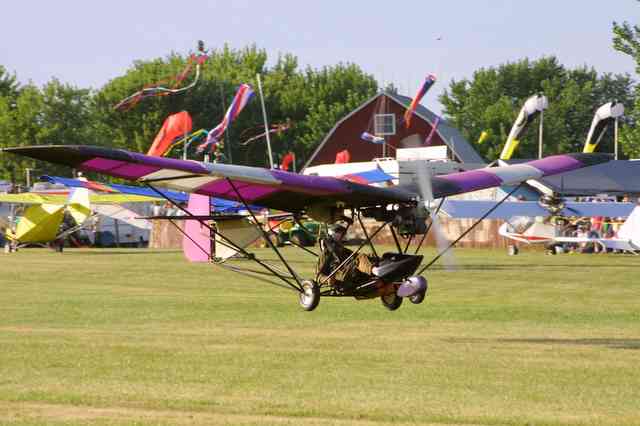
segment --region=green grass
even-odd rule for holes
[[[69,250],[62,254],[34,249],[0,257],[0,425],[170,425],[177,424],[282,425],[470,424],[490,425],[640,425],[640,259],[622,255],[574,255],[546,256],[539,252],[525,252],[515,257],[486,250],[457,250],[458,272],[447,272],[436,266],[429,272],[430,292],[423,305],[404,304],[398,311],[388,312],[377,300],[323,299],[315,312],[307,313],[299,308],[294,294],[206,264],[186,264],[179,252],[135,250]],[[313,258],[286,248],[299,270],[309,274],[314,264]]]

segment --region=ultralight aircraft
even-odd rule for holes
[[[448,196],[504,185],[515,185],[516,190],[523,181],[569,171],[608,161],[610,156],[601,154],[572,154],[558,155],[515,165],[480,169],[432,177],[426,167],[416,166],[416,171],[405,177],[405,181],[394,187],[375,187],[331,177],[301,175],[283,171],[236,165],[203,163],[196,161],[154,157],[123,150],[89,146],[34,146],[2,149],[7,152],[67,166],[80,170],[95,172],[138,182],[160,194],[159,186],[209,197],[217,197],[239,202],[245,206],[252,224],[275,253],[282,265],[275,265],[258,258],[210,223],[217,218],[209,214],[196,215],[166,196],[166,200],[185,212],[187,220],[198,222],[199,226],[209,229],[225,244],[260,266],[262,270],[232,268],[296,292],[302,309],[314,310],[322,297],[353,297],[360,299],[380,297],[383,305],[392,310],[397,309],[406,297],[414,303],[422,303],[427,291],[426,279],[420,276],[447,250],[463,237],[481,221],[482,217],[433,259],[422,266],[423,256],[417,254],[432,225],[439,209],[433,201],[440,198],[440,204]],[[293,268],[273,242],[251,209],[250,204],[289,212],[296,222],[303,213],[326,224],[334,223],[347,215],[362,228],[366,239],[325,277],[302,277]],[[348,266],[365,246],[370,247],[376,265],[369,277],[346,288],[330,285],[331,278]],[[373,238],[388,226],[397,250],[379,255],[373,243]],[[373,218],[380,224],[369,234],[364,226],[362,218]],[[420,240],[415,251],[408,254],[410,243],[418,235]],[[406,239],[404,246],[400,243],[399,236]]]

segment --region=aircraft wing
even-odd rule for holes
[[[236,201],[240,201],[237,191],[246,202],[286,211],[302,211],[308,205],[322,203],[330,205],[339,203],[352,207],[360,207],[394,203],[410,202],[416,195],[397,188],[379,188],[330,177],[308,176],[283,171],[235,165],[203,163],[191,160],[180,160],[146,155],[122,150],[88,146],[47,146],[5,148],[4,151],[83,170],[95,172],[161,187]]]
[[[94,191],[110,193],[99,196],[111,195],[114,197],[105,197],[103,202],[94,201],[94,198],[90,198],[92,203],[103,204],[114,204],[108,200],[113,199],[115,203],[134,202],[162,201],[165,199],[156,192],[148,188],[117,184],[106,184],[87,180],[50,176],[40,176],[40,180],[52,183],[61,184],[73,188],[86,188]],[[235,213],[245,208],[240,203],[233,201],[211,197],[211,206],[216,213]],[[189,196],[183,192],[164,190],[158,190],[165,196],[178,203],[187,203]],[[134,198],[130,201],[123,198],[122,201],[117,201],[119,196],[123,195],[136,196],[140,198]]]
[[[565,208],[561,211],[560,215],[568,217],[593,217],[597,216],[612,217],[628,217],[635,207],[635,203],[599,202],[564,202]],[[440,211],[453,218],[479,218],[496,205],[498,201],[470,200],[445,200]],[[492,219],[503,219],[507,220],[515,216],[526,216],[530,217],[543,216],[549,216],[550,212],[534,201],[506,201],[486,217]]]
[[[0,203],[15,204],[57,204],[64,205],[67,200],[67,195],[62,195],[50,194],[52,195],[33,193],[21,193],[19,194],[0,194]]]
[[[611,161],[611,156],[607,154],[588,154],[579,153],[575,154],[565,154],[551,156],[523,163],[498,167],[490,167],[432,177],[433,194],[434,198],[438,198],[506,185],[511,186],[530,179],[537,179]]]
[[[110,205],[128,203],[134,203],[155,202],[159,201],[159,197],[154,197],[138,195],[118,194],[91,194],[89,198],[92,205],[96,204],[97,205]]]
[[[301,175],[283,171],[236,165],[215,164],[148,156],[123,150],[88,146],[46,146],[3,148],[4,151],[37,159],[153,185],[161,186],[176,190],[240,201],[239,194],[246,202],[290,212],[302,211],[308,206],[316,204],[361,207],[412,202],[419,193],[416,187],[404,186],[380,188],[328,177]],[[554,156],[521,164],[467,171],[432,178],[434,198],[469,192],[501,185],[508,185],[609,161],[609,156],[600,154],[568,154]]]

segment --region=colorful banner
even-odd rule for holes
[[[404,115],[404,119],[406,128],[410,127],[411,118],[418,104],[427,92],[432,86],[436,80],[436,76],[430,73],[426,78],[422,86],[418,92],[413,99],[409,107],[406,111]]]
[[[440,117],[438,116],[434,122],[432,126],[432,128],[430,132],[425,140],[424,144],[428,146],[431,144],[431,141],[434,135],[440,121]]]
[[[235,120],[254,94],[254,92],[250,85],[246,84],[242,84],[238,89],[233,100],[220,124],[210,131],[204,144],[199,145],[197,151],[201,152],[209,147],[218,144],[219,139],[226,130],[232,121]]]
[[[192,131],[192,121],[191,117],[187,111],[181,111],[181,112],[168,116],[154,140],[147,154],[151,156],[163,156],[170,148],[173,142],[178,138],[182,137]]]
[[[367,132],[363,132],[361,135],[361,139],[375,144],[383,144],[386,140],[382,137],[376,136],[371,134]]]

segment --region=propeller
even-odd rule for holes
[[[439,215],[435,212],[433,190],[431,176],[431,169],[427,167],[422,167],[418,163],[417,172],[417,179],[418,187],[424,206],[429,212],[432,223],[430,229],[432,229],[435,237],[438,253],[443,253],[442,259],[445,270],[450,271],[455,270],[455,259],[451,250],[447,250],[450,243],[445,234],[439,219]]]

